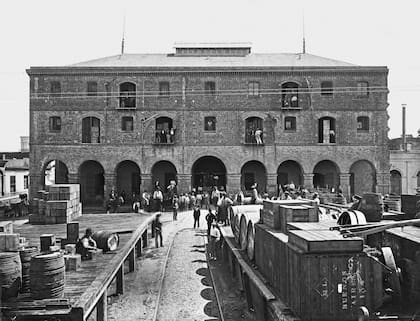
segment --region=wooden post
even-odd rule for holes
[[[117,272],[116,279],[116,294],[119,295],[119,294],[123,294],[124,288],[124,264],[122,264],[118,270]]]
[[[71,243],[76,243],[79,238],[79,223],[77,222],[70,222],[72,223],[67,223],[67,241],[69,241]]]
[[[107,291],[105,288],[104,292],[98,301],[96,305],[96,310],[97,316],[96,320],[99,321],[107,321]]]
[[[135,246],[130,252],[128,258],[129,268],[129,272],[131,272],[135,270]]]
[[[147,228],[142,235],[142,244],[143,246],[141,247],[146,248],[148,244],[147,232]]]
[[[139,238],[139,239],[136,244],[137,256],[138,257],[140,257],[142,254],[142,238]]]

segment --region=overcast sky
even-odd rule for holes
[[[138,1],[75,0],[69,1],[49,0],[3,1],[0,5],[0,33],[1,37],[0,64],[0,151],[17,151],[20,146],[20,136],[29,135],[29,79],[24,70],[32,66],[44,66],[65,65],[120,53],[124,11],[126,18],[125,53],[171,53],[175,41],[198,42],[229,42],[243,41],[252,42],[252,52],[300,52],[302,48],[302,17],[304,11],[306,35],[306,52],[359,65],[389,66],[389,135],[392,139],[401,135],[401,103],[407,103],[407,133],[416,135],[420,125],[420,48],[419,40],[420,20],[418,16],[420,5],[418,1],[359,0],[343,1],[335,0],[299,1],[267,0],[196,0]]]

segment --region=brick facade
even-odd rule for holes
[[[116,167],[121,161],[129,160],[138,165],[141,181],[141,190],[153,188],[153,166],[160,161],[170,162],[175,167],[179,190],[185,192],[191,189],[194,163],[203,156],[214,156],[222,162],[226,171],[226,187],[229,192],[237,192],[244,180],[241,169],[247,162],[259,162],[265,171],[265,186],[260,186],[260,190],[275,193],[277,189],[278,167],[285,161],[293,160],[301,167],[302,184],[313,188],[314,169],[319,162],[327,160],[336,165],[335,172],[341,188],[349,196],[352,165],[363,160],[373,171],[375,190],[386,194],[389,189],[389,154],[387,144],[387,79],[388,69],[384,67],[339,66],[335,67],[307,66],[301,68],[279,67],[250,67],[245,64],[241,67],[192,66],[183,68],[168,66],[149,67],[141,66],[105,66],[33,67],[28,70],[31,88],[30,111],[30,155],[31,195],[42,186],[44,166],[51,160],[59,160],[67,165],[69,182],[80,182],[80,168],[84,161],[95,160],[102,166],[104,174],[104,195],[117,183]],[[160,117],[169,117],[175,130],[174,144],[156,144],[155,138],[156,120]],[[262,120],[264,145],[245,144],[246,119],[250,117],[256,117]],[[86,116],[100,119],[100,143],[82,143],[82,120]],[[299,108],[291,109],[282,108],[281,84],[294,81],[298,86]],[[119,108],[120,83],[129,82],[136,84],[136,108]],[[319,143],[319,120],[322,116],[335,119],[335,143]],[[61,116],[61,131],[52,131],[48,128],[50,116]],[[369,95],[360,98],[355,89],[360,81],[369,83]],[[204,131],[204,118],[209,116],[216,117],[216,131]],[[322,95],[320,90],[322,81],[333,81],[333,95]],[[133,131],[122,131],[121,119],[125,116],[133,117]],[[361,131],[357,129],[359,116],[369,116],[369,129]],[[97,81],[97,96],[87,96],[87,81]],[[259,82],[259,95],[248,96],[248,82]],[[50,93],[53,80],[61,83],[61,95],[54,97]],[[169,82],[169,97],[159,95],[159,82]],[[285,129],[285,117],[296,117],[296,130]],[[215,95],[204,94],[205,81],[215,82]]]

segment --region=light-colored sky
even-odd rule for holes
[[[205,42],[248,41],[253,43],[253,52],[300,52],[302,47],[302,16],[305,15],[306,47],[309,53],[361,65],[389,66],[389,136],[393,138],[401,135],[401,103],[407,103],[407,134],[417,135],[420,125],[420,46],[418,34],[420,27],[419,11],[420,2],[413,0],[390,1],[386,0],[302,0],[298,1],[270,0],[156,0],[152,1],[134,0],[117,1],[99,0],[73,0],[69,1],[51,0],[13,0],[0,3],[0,151],[14,151],[20,148],[19,136],[29,135],[29,81],[24,69],[34,66],[66,65],[87,60],[118,54],[120,50],[124,12],[126,16],[126,53],[161,53],[172,52],[173,43],[177,41]]]

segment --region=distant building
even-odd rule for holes
[[[9,159],[5,158],[7,154],[13,154],[11,153],[2,153],[2,158],[0,161],[0,196],[8,196],[28,193],[29,185],[29,158],[27,157],[19,159],[15,158]]]
[[[84,203],[101,203],[113,187],[130,197],[134,193],[152,189],[156,180],[165,190],[171,180],[176,179],[180,193],[196,188],[209,189],[215,185],[234,193],[257,182],[259,190],[274,194],[278,192],[278,186],[291,183],[309,188],[342,189],[345,195],[370,191],[389,193],[389,168],[387,96],[387,66],[361,66],[304,53],[253,54],[249,44],[176,44],[174,53],[150,54],[124,54],[66,66],[48,67],[32,67],[26,71],[30,77],[30,156],[31,195],[46,185],[45,176],[54,163],[55,182],[81,183],[81,198]]]
[[[402,138],[391,139],[389,143],[390,153],[390,163],[391,169],[390,173],[391,193],[398,195],[403,194],[413,194],[420,193],[420,130],[419,134],[416,138],[411,135],[406,135],[406,147],[404,147]]]
[[[20,152],[29,152],[29,136],[22,136],[20,137],[21,141],[21,147]]]

